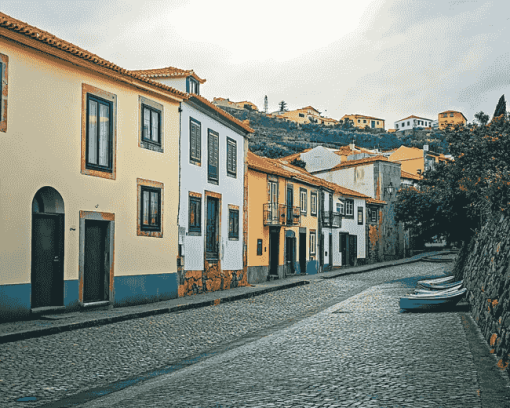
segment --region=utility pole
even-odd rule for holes
[[[268,109],[268,100],[267,95],[265,95],[264,100],[264,111],[267,115]]]

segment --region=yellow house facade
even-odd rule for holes
[[[2,319],[12,319],[49,311],[135,304],[177,297],[178,201],[179,181],[179,105],[188,96],[184,93],[129,72],[85,50],[4,14],[0,14],[0,65],[2,78],[0,174],[0,224],[1,238],[0,273],[0,315]]]
[[[363,129],[368,126],[369,128],[384,129],[385,127],[385,120],[383,119],[373,117],[359,114],[345,114],[341,119],[342,121],[349,120],[352,122],[353,126],[359,128]]]
[[[421,149],[413,147],[401,146],[392,153],[388,158],[389,162],[400,163],[402,172],[410,173],[415,176],[421,174],[425,171],[434,167],[435,163],[447,161],[450,160],[445,155],[429,151],[427,148]]]
[[[444,129],[448,126],[463,125],[464,127],[467,123],[467,119],[461,112],[452,110],[448,110],[438,114],[438,121],[439,129]]]
[[[255,283],[296,274],[314,274],[318,272],[318,241],[319,233],[318,208],[320,189],[320,184],[315,184],[301,175],[299,171],[292,172],[276,160],[260,157],[248,151],[248,169],[246,186],[248,199],[247,212],[247,265],[248,283]]]
[[[338,123],[338,121],[334,119],[321,116],[320,112],[316,109],[311,106],[306,107],[290,111],[281,112],[277,112],[276,115],[277,117],[292,121],[301,124],[305,124],[314,123],[323,125],[328,126],[332,126]]]

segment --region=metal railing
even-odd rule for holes
[[[271,203],[263,204],[263,218],[265,226],[295,226],[300,225],[301,212],[299,207],[289,206],[283,204]]]
[[[341,215],[339,212],[329,211],[323,211],[322,214],[321,219],[322,225],[323,227],[332,228],[340,228],[342,224],[341,221],[342,220]]]

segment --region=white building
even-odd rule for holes
[[[152,78],[170,86],[190,92],[189,100],[181,104],[180,125],[180,175],[178,224],[179,228],[179,257],[178,261],[179,283],[179,296],[183,296],[210,291],[227,289],[248,284],[244,258],[244,185],[246,156],[248,147],[246,136],[253,131],[247,124],[238,120],[199,95],[199,83],[206,82],[191,71],[180,70],[170,67],[159,70],[135,71],[139,74],[149,73]]]
[[[411,130],[415,128],[422,128],[431,127],[433,120],[412,115],[405,118],[394,122],[396,131]]]

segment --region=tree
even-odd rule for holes
[[[489,119],[489,115],[485,114],[482,110],[474,115],[475,119],[477,120],[479,124],[484,125],[485,125],[488,123]]]
[[[505,95],[502,95],[499,100],[494,113],[493,119],[506,114],[506,102],[504,96]]]
[[[456,127],[445,131],[450,151],[456,160],[450,162],[438,163],[435,169],[426,172],[417,189],[403,189],[398,193],[396,207],[396,218],[407,226],[419,230],[423,237],[428,238],[440,234],[445,234],[453,241],[468,241],[490,214],[496,212],[507,214],[510,210],[510,123],[503,118],[495,118],[488,126]]]
[[[280,109],[280,113],[281,112],[287,111],[287,104],[286,102],[282,100],[279,104]]]

